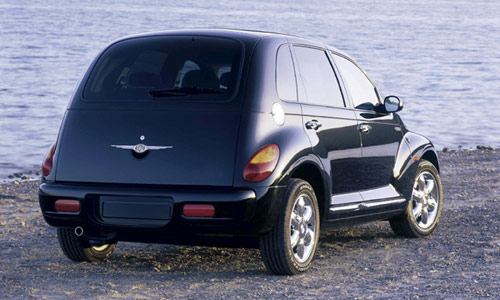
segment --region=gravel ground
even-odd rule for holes
[[[449,152],[440,154],[445,201],[440,224],[432,236],[421,239],[407,239],[394,236],[387,222],[379,222],[323,233],[312,269],[308,273],[297,276],[273,276],[267,272],[256,249],[236,249],[119,243],[116,251],[109,261],[97,264],[72,262],[65,258],[58,245],[54,228],[47,227],[40,213],[36,192],[39,183],[35,181],[0,185],[0,299],[38,298],[65,299],[69,298],[118,299],[142,298],[203,299],[462,299],[500,299],[500,162],[500,149],[496,150]]]

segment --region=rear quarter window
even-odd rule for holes
[[[278,50],[277,54],[276,63],[276,87],[279,98],[283,100],[297,101],[297,90],[295,74],[294,67],[290,50],[288,45],[282,45]]]
[[[235,93],[238,84],[242,55],[242,44],[237,41],[225,38],[194,36],[157,36],[130,39],[119,42],[109,47],[100,57],[91,72],[83,90],[83,99],[88,100],[118,101],[123,100],[149,100],[161,98],[172,98],[186,100],[226,101]]]

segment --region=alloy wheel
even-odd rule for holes
[[[307,261],[311,255],[314,248],[316,233],[316,215],[312,200],[308,195],[302,194],[295,200],[290,218],[290,238],[291,248],[293,252],[294,259],[299,263],[303,263]]]
[[[425,171],[420,174],[416,179],[414,185],[412,195],[412,205],[413,217],[420,228],[425,229],[429,228],[434,222],[437,216],[439,208],[439,201],[435,200],[439,197],[435,176],[429,172]]]
[[[92,246],[92,249],[99,252],[102,251],[106,250],[110,245],[108,244],[103,244],[105,245],[97,246]]]

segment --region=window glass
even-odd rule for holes
[[[364,109],[373,109],[373,106],[378,104],[379,102],[377,95],[375,91],[375,88],[363,72],[354,64],[350,61],[346,59],[336,55],[334,55],[334,59],[346,84],[351,96],[355,108]]]
[[[279,97],[284,100],[288,100],[297,101],[297,89],[296,84],[295,73],[292,58],[289,47],[286,45],[284,45],[279,48],[277,55],[276,70],[276,80],[277,92]]]
[[[327,53],[321,50],[311,48],[295,46],[295,51],[299,68],[307,97],[309,103],[328,106],[343,107],[345,106],[340,88],[336,76],[328,58]]]
[[[178,73],[176,83],[175,81],[174,87],[182,87],[182,83],[185,76],[188,72],[195,70],[200,70],[200,67],[194,62],[190,60],[187,60],[184,64],[182,68],[180,69]]]
[[[160,51],[152,51],[146,50],[139,54],[139,55],[135,60],[131,66],[130,69],[132,73],[137,72],[149,72],[160,75],[162,65],[165,61],[168,54]]]
[[[83,92],[83,97],[88,100],[149,100],[155,98],[167,98],[213,100],[226,100],[234,94],[240,67],[242,50],[241,44],[233,40],[222,38],[190,36],[156,36],[124,40],[113,45],[103,53],[92,70]]]

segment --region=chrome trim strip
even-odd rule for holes
[[[388,200],[378,202],[374,202],[362,203],[359,205],[363,205],[367,208],[370,208],[380,206],[391,204],[395,204],[402,203],[406,201],[406,199],[402,198],[398,198],[400,199]]]
[[[359,205],[357,204],[352,204],[354,205],[350,205],[335,207],[331,207],[329,210],[332,212],[340,211],[355,210],[359,210]]]
[[[330,207],[329,210],[330,212],[349,211],[355,211],[367,209],[375,207],[387,205],[392,204],[397,204],[405,202],[407,200],[404,198],[397,198],[399,199],[386,200],[370,202],[361,202],[363,203],[344,205],[345,206]]]
[[[364,191],[340,194],[335,195],[331,197],[330,205],[340,205],[344,204],[361,202],[366,201],[376,200],[400,197],[403,196],[390,184],[382,187]]]
[[[383,187],[377,188],[371,190],[361,191],[360,193],[364,201],[376,200],[383,199],[399,197],[402,195],[398,192],[396,190],[391,184],[388,185]]]
[[[331,197],[330,205],[340,205],[344,204],[360,202],[364,200],[363,199],[360,194],[359,192],[352,192],[354,193],[350,193],[338,194]]]

